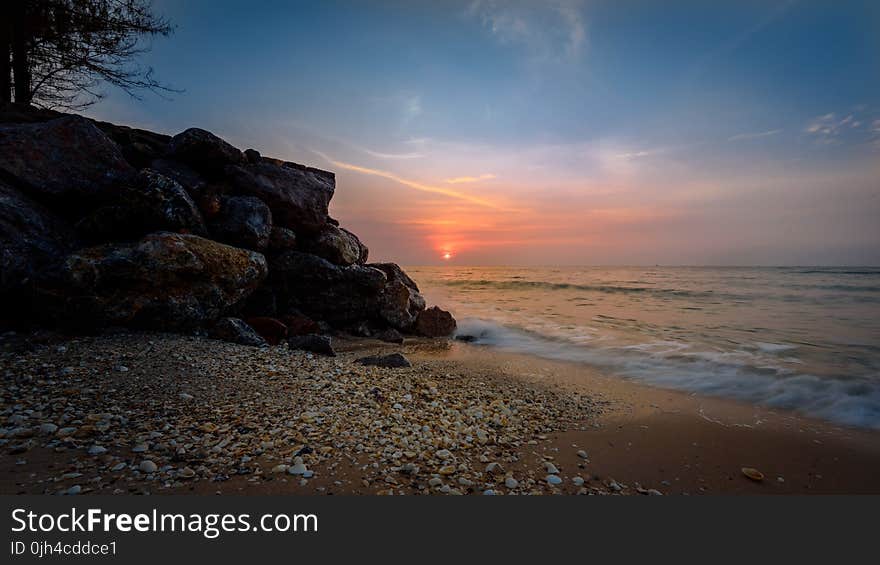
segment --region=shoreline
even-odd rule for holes
[[[0,358],[5,381],[2,409],[4,417],[0,469],[2,493],[86,493],[217,494],[479,494],[488,490],[496,494],[631,494],[657,491],[664,494],[711,494],[878,493],[877,473],[880,469],[880,433],[844,427],[781,411],[652,387],[606,376],[588,367],[519,355],[461,343],[418,339],[397,347],[366,339],[336,340],[339,357],[325,358],[281,348],[259,349],[173,334],[125,333],[88,337],[53,337],[19,351],[8,345]],[[401,351],[414,363],[412,369],[369,369],[353,362],[361,356]],[[61,418],[55,426],[77,427],[70,437],[41,435],[39,425]],[[314,476],[290,475],[297,452]],[[759,484],[741,475],[741,467],[755,467],[766,477]],[[560,485],[548,484],[547,462],[557,468]],[[139,467],[146,458],[156,462],[156,472],[144,473]],[[12,418],[24,410],[34,410],[27,419]],[[516,478],[517,487],[506,488],[505,478]]]

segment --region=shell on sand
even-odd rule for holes
[[[741,470],[743,474],[748,478],[754,481],[759,482],[764,479],[764,474],[758,470],[754,468],[748,467],[743,467]]]

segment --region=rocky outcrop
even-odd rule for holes
[[[335,356],[336,353],[332,346],[332,339],[326,335],[309,334],[301,336],[293,336],[288,339],[288,345],[290,349],[302,350],[329,356]]]
[[[326,333],[342,331],[401,344],[404,332],[448,336],[451,316],[425,312],[425,302],[415,282],[395,263],[367,264],[369,248],[327,213],[336,186],[333,173],[268,157],[252,149],[243,152],[210,132],[195,128],[170,136],[53,112],[11,105],[0,109],[0,324],[50,322],[92,329],[116,325],[172,330],[198,329],[225,340],[254,346],[288,340],[289,346],[332,354]]]
[[[385,368],[407,368],[412,367],[411,363],[402,353],[392,353],[394,354],[370,356],[357,359],[356,362],[362,365],[369,366],[375,366]]]
[[[67,285],[66,314],[87,325],[128,325],[141,327],[182,329],[202,326],[230,312],[254,290],[267,275],[266,259],[260,254],[232,247],[196,236],[161,232],[146,237],[134,243],[110,244],[80,250],[69,256],[62,268]]]

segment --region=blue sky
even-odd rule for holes
[[[460,264],[880,264],[880,2],[745,1],[729,2],[494,1],[394,2],[183,2],[155,1],[155,7],[178,27],[173,37],[157,39],[145,60],[167,82],[186,91],[168,100],[148,95],[140,102],[115,91],[88,112],[96,117],[173,133],[194,125],[209,129],[241,147],[335,171],[338,185],[331,212],[369,244],[375,257],[411,264],[437,263],[446,252]]]

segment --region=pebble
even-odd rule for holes
[[[545,468],[547,473],[554,475],[558,474],[559,472],[558,468],[551,462],[550,463],[549,461],[544,463]]]
[[[180,470],[178,474],[179,478],[188,479],[195,477],[196,473],[193,469],[187,466]]]
[[[509,489],[514,489],[518,487],[519,486],[519,482],[515,479],[512,477],[507,477],[505,480],[505,486]]]
[[[138,469],[142,472],[148,474],[154,473],[158,470],[157,464],[150,460],[145,460],[140,463]]]
[[[59,437],[64,437],[72,435],[77,431],[77,427],[63,427],[65,428],[61,428],[56,432]]]
[[[496,492],[495,491],[491,489],[484,490],[482,494],[488,496],[495,496],[496,494]]]
[[[82,489],[80,485],[73,485],[65,491],[67,495],[77,495],[81,493]]]
[[[545,477],[545,479],[549,485],[558,485],[562,483],[563,482],[561,478],[557,475],[550,474]]]
[[[103,454],[107,452],[107,450],[104,446],[94,445],[88,449],[88,454],[94,456]]]
[[[293,465],[288,468],[288,473],[292,475],[304,475],[308,470],[304,462],[302,457],[297,456],[294,459]]]
[[[436,452],[435,455],[438,458],[444,460],[452,459],[453,458],[453,454],[447,449],[441,449]]]
[[[577,456],[584,460],[588,459],[588,455],[585,450],[580,450],[578,451],[577,452]]]
[[[584,485],[585,481],[584,477],[576,476],[572,478],[572,481],[574,485],[579,487]]]
[[[428,481],[428,485],[432,487],[437,487],[441,485],[442,485],[442,480],[437,477],[433,477]]]
[[[135,453],[142,453],[148,451],[148,445],[145,443],[139,443],[132,447],[131,451]]]
[[[125,468],[126,468],[126,463],[122,462],[121,462],[112,466],[110,469],[111,472],[117,472]]]
[[[50,435],[56,433],[58,429],[57,425],[50,423],[41,424],[39,429],[40,433],[46,435]]]

